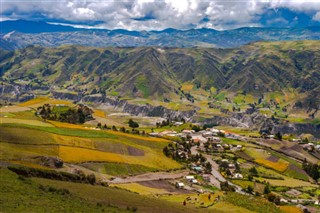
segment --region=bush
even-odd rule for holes
[[[134,128],[138,128],[139,126],[139,124],[131,119],[129,119],[129,123],[128,121],[129,127]]]

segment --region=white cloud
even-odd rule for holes
[[[310,0],[306,1],[298,0],[243,0],[235,1],[213,0],[128,0],[121,1],[117,0],[104,0],[100,1],[94,0],[90,0],[32,1],[11,2],[8,0],[2,0],[2,9],[1,13],[3,17],[14,18],[23,18],[28,19],[34,14],[43,16],[49,19],[62,20],[73,22],[100,21],[105,23],[96,26],[109,29],[123,28],[135,30],[159,30],[167,28],[171,28],[186,29],[196,27],[207,27],[219,29],[233,28],[247,26],[260,26],[259,18],[271,8],[287,8],[294,11],[303,12],[312,15],[314,20],[319,20],[319,16],[320,6],[319,0]],[[146,17],[142,22],[143,17]]]

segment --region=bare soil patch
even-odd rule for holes
[[[292,189],[286,192],[287,195],[295,196],[299,196],[301,193],[301,192],[295,189]]]
[[[144,156],[144,151],[140,149],[139,149],[129,146],[128,149],[128,154],[131,156]]]
[[[277,156],[272,155],[266,159],[268,160],[275,163],[278,162],[279,158]]]

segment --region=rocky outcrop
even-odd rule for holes
[[[40,164],[47,167],[54,168],[62,168],[63,166],[63,162],[64,164],[63,160],[57,157],[56,157],[43,156],[39,157],[41,162]]]

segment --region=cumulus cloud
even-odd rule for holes
[[[320,4],[319,0],[310,0],[306,1],[298,0],[241,0],[235,1],[213,0],[107,0],[84,0],[30,1],[24,0],[16,1],[2,0],[2,4],[1,13],[2,17],[17,19],[20,18],[27,19],[50,20],[72,23],[101,22],[95,27],[111,29],[123,28],[131,30],[159,30],[167,28],[187,29],[192,28],[199,28],[203,27],[219,29],[227,29],[248,26],[261,26],[260,19],[267,12],[271,10],[275,13],[277,13],[278,8],[286,8],[293,11],[307,13],[315,20],[319,20]],[[286,20],[280,17],[274,19],[281,20],[284,24]]]

